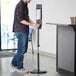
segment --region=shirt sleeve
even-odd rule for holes
[[[17,21],[22,22],[20,21],[24,20],[24,9],[22,7],[18,7],[17,6],[16,10],[15,14],[16,12],[16,17]]]

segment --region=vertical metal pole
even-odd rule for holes
[[[37,29],[37,36],[38,34],[37,41],[37,48],[38,46],[37,50],[38,50],[37,56],[38,60],[37,58],[38,70],[39,73],[40,67],[39,56],[39,45],[40,47],[39,42],[39,29]]]
[[[39,29],[41,28],[38,28],[37,31],[37,70],[32,71],[29,73],[36,74],[44,74],[48,72],[46,71],[40,71],[40,62],[39,58],[40,60],[39,55],[39,46],[40,48],[39,41]],[[41,22],[39,23],[41,26],[42,22],[42,11],[41,6],[42,5],[38,4],[36,10],[39,9],[41,10],[41,16],[39,20],[36,22]],[[37,16],[37,10],[36,12],[36,18]]]

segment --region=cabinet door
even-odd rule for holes
[[[75,33],[72,27],[68,26],[59,26],[58,29],[58,68],[71,72],[74,72],[74,59],[75,45]]]

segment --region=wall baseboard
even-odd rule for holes
[[[42,51],[40,51],[40,54],[43,55],[50,57],[55,57],[56,59],[56,54],[46,52]]]
[[[40,53],[40,55],[51,57],[52,57],[56,58],[56,54],[46,52],[42,51],[38,52]],[[28,49],[28,52],[31,53],[33,51],[30,49]],[[35,55],[37,52],[37,50],[34,50]]]

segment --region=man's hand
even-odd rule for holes
[[[35,23],[31,21],[32,22],[25,21],[27,20],[22,20],[21,23],[28,26],[32,26],[36,28],[39,28],[40,24]]]
[[[36,28],[39,28],[40,26],[40,24],[34,23],[31,25]]]

